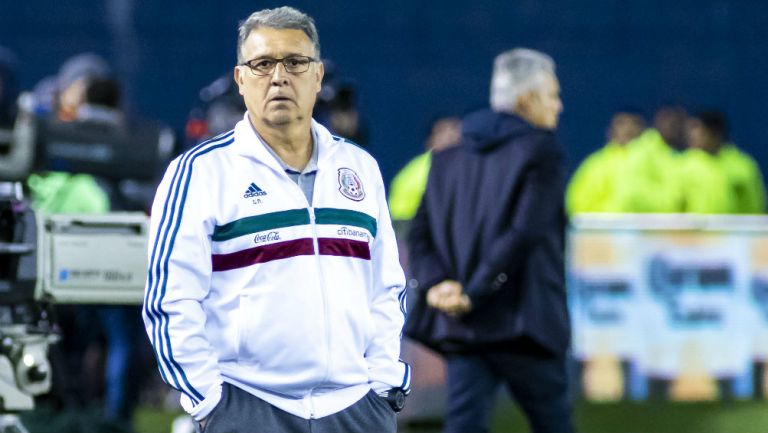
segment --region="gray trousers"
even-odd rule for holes
[[[306,419],[293,415],[275,407],[245,391],[225,382],[222,387],[222,399],[206,419],[205,427],[199,430],[203,433],[396,433],[397,429],[396,414],[385,400],[371,391],[351,406],[340,412],[318,419]]]

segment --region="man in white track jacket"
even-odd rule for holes
[[[396,432],[395,412],[401,409],[410,384],[410,367],[398,359],[405,308],[404,282],[378,164],[367,152],[332,134],[310,118],[324,72],[313,19],[294,9],[285,7],[253,13],[239,28],[238,63],[233,73],[248,110],[234,130],[199,145],[172,161],[158,190],[152,210],[148,276],[143,316],[164,381],[180,391],[182,405],[206,432]]]

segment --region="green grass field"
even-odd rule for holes
[[[720,403],[610,403],[600,404],[581,402],[576,404],[574,414],[578,433],[768,433],[768,402],[750,402]],[[523,416],[510,402],[503,402],[497,409],[492,428],[493,433],[519,433],[528,432]],[[170,423],[176,414],[144,408],[138,411],[135,425],[137,433],[165,433],[170,431]],[[404,433],[431,433],[440,431],[439,422],[417,425],[405,425],[399,430]]]
[[[585,433],[768,433],[768,402],[710,403],[610,403],[600,404],[581,402],[574,407],[574,420],[578,432]],[[528,431],[522,414],[508,402],[497,410],[492,432],[524,432]]]

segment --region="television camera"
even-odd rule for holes
[[[26,432],[15,413],[34,408],[34,396],[46,393],[51,387],[51,369],[47,357],[49,345],[57,341],[51,309],[52,304],[138,304],[142,302],[147,265],[146,257],[148,218],[143,212],[122,212],[97,215],[35,215],[24,195],[23,181],[33,172],[56,171],[91,174],[114,185],[118,189],[137,190],[136,185],[144,185],[151,189],[173,149],[173,135],[168,128],[147,121],[127,121],[121,127],[86,121],[60,122],[35,116],[22,96],[19,103],[21,109],[11,130],[0,128],[0,415],[0,432]]]

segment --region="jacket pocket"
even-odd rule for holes
[[[240,364],[258,364],[260,360],[260,352],[259,348],[263,347],[263,342],[256,323],[260,314],[259,309],[258,295],[251,293],[242,293],[240,299],[238,314],[237,357]]]
[[[217,418],[219,413],[220,412],[224,411],[223,405],[224,407],[229,393],[228,387],[230,386],[227,382],[223,382],[222,385],[221,396],[219,401],[215,407],[208,414],[202,421],[197,423],[199,433],[205,433],[210,431],[212,422],[215,423],[215,418]]]
[[[239,318],[239,332],[237,344],[238,364],[256,366],[262,371],[302,371],[317,363],[318,353],[322,353],[326,346],[324,329],[329,325],[322,323],[323,317],[321,303],[307,298],[304,288],[297,289],[288,287],[275,288],[271,287],[263,289],[240,293]]]

